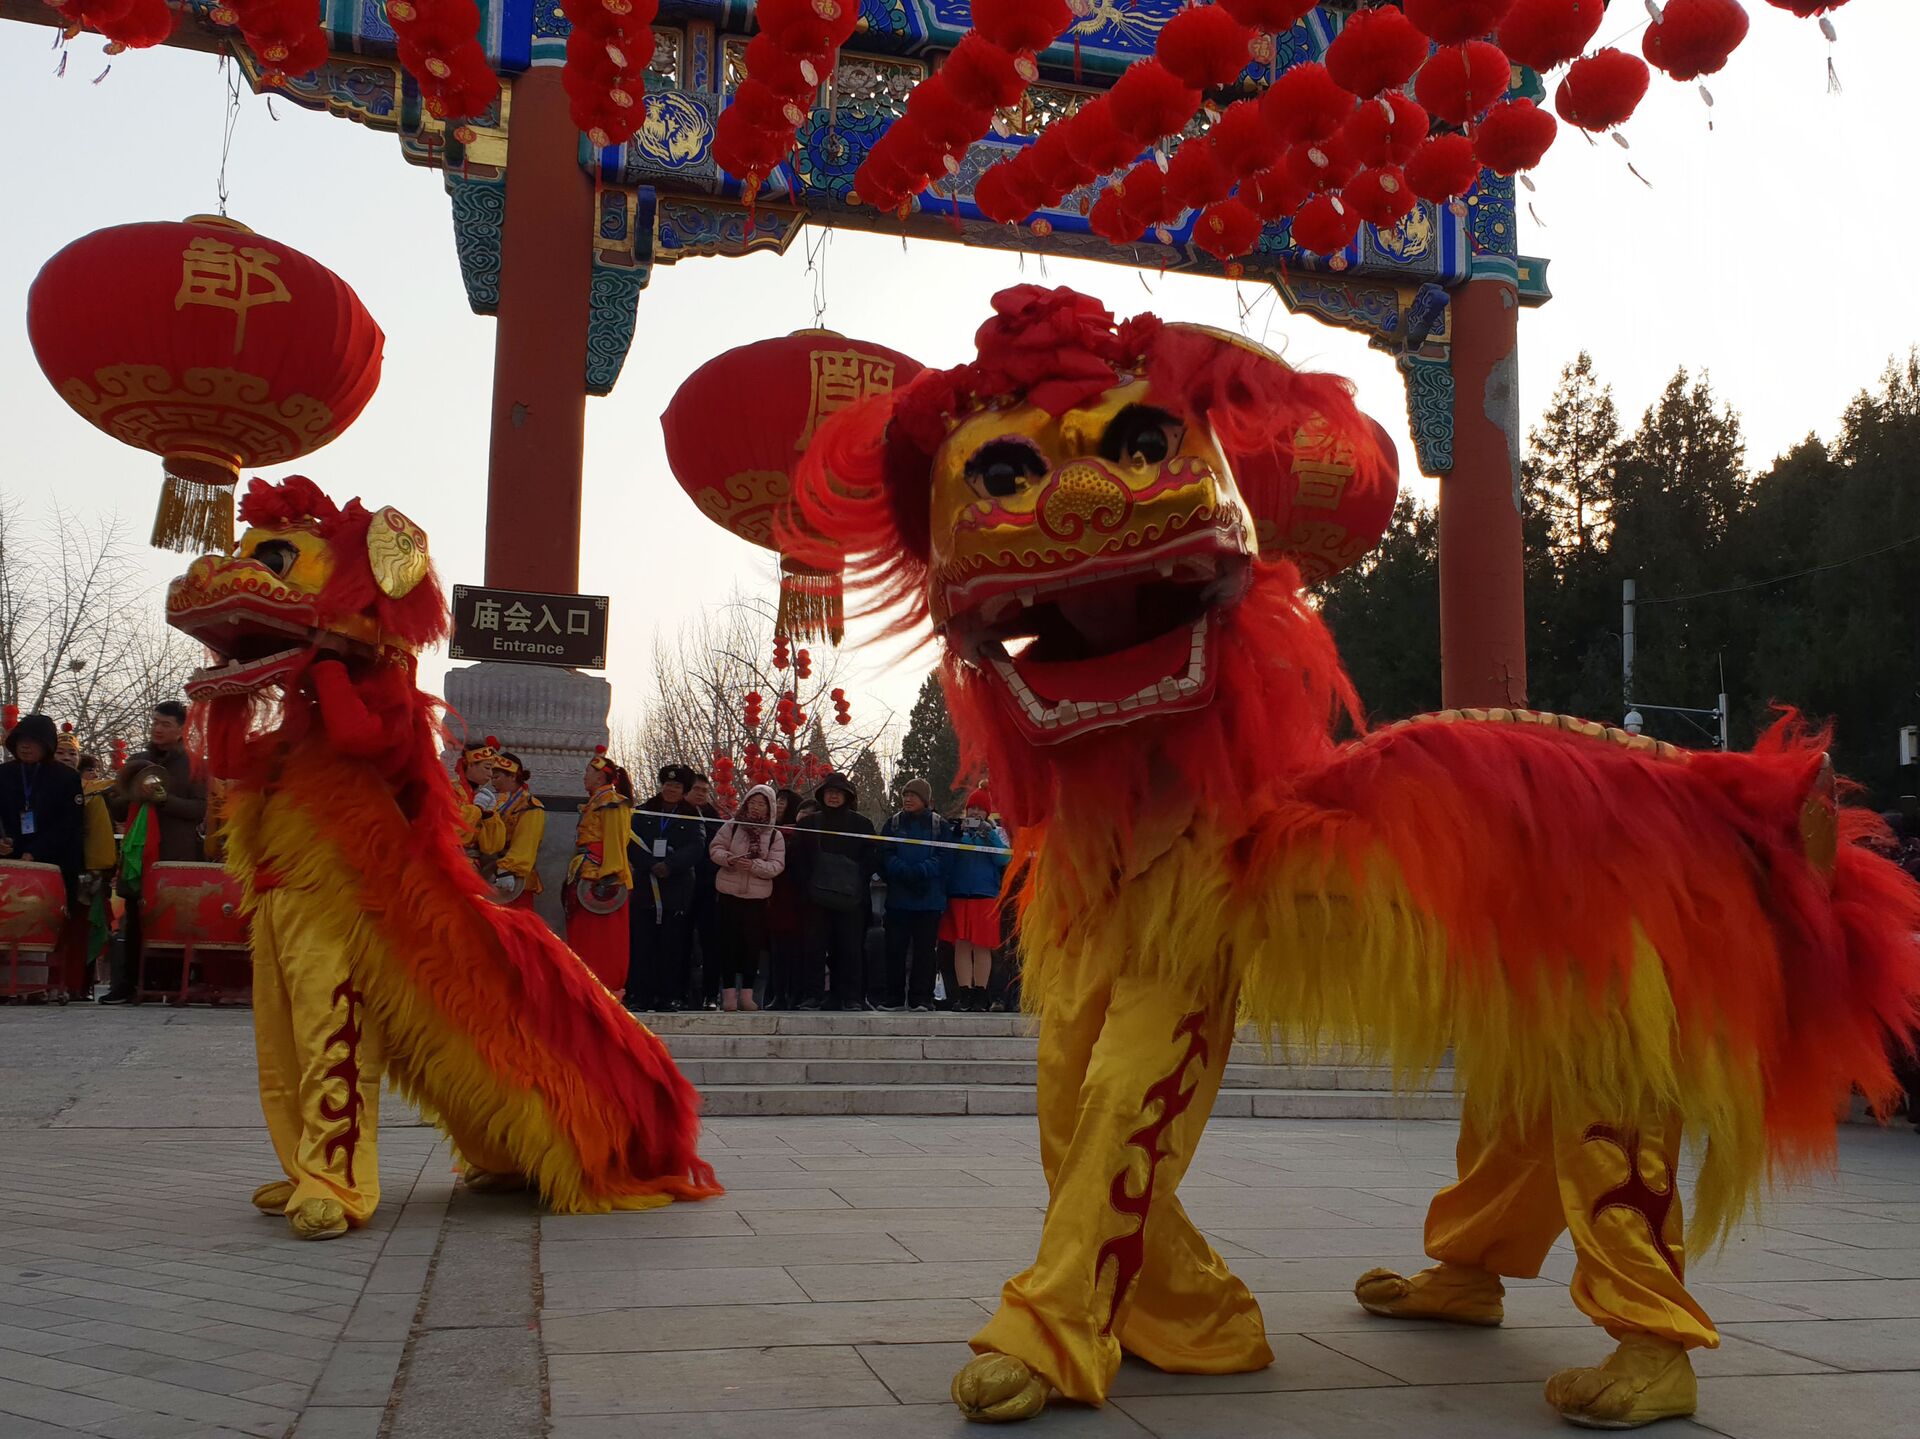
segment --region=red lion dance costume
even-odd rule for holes
[[[1373,1313],[1498,1324],[1504,1276],[1532,1276],[1563,1230],[1577,1248],[1573,1301],[1618,1342],[1604,1365],[1555,1375],[1546,1397],[1573,1422],[1623,1428],[1694,1409],[1689,1351],[1718,1337],[1683,1282],[1685,1249],[1724,1234],[1764,1179],[1831,1158],[1836,1114],[1854,1088],[1890,1101],[1889,1042],[1909,1039],[1920,981],[1920,890],[1857,843],[1878,821],[1837,804],[1820,737],[1789,718],[1747,755],[1699,753],[1529,710],[1453,711],[1335,744],[1337,722],[1360,728],[1358,707],[1329,635],[1285,559],[1261,560],[1226,457],[1285,445],[1316,414],[1348,437],[1363,433],[1344,382],[1300,374],[1240,337],[1143,316],[1118,325],[1094,300],[1024,286],[998,295],[974,362],[848,409],[821,429],[802,469],[796,532],[824,535],[903,632],[929,618],[945,645],[945,684],[963,739],[1020,828],[1025,1003],[1040,1016],[1039,1125],[1051,1200],[1036,1262],[1009,1282],[952,1394],[970,1419],[1025,1419],[1050,1396],[1101,1402],[1125,1350],[1165,1370],[1221,1374],[1270,1364],[1259,1306],[1183,1212],[1176,1195],[1218,1089],[1238,1019],[1281,1040],[1331,1034],[1418,1085],[1452,1048],[1464,1109],[1457,1183],[1434,1200],[1426,1232],[1434,1269],[1364,1275],[1356,1296]],[[1688,1237],[1675,1172],[1683,1138],[1703,1150]]]
[[[331,1238],[367,1221],[378,1203],[377,1118],[381,1072],[436,1120],[457,1145],[470,1181],[524,1176],[562,1213],[641,1208],[720,1192],[696,1151],[698,1097],[655,1037],[626,1014],[586,969],[531,913],[491,905],[456,840],[455,798],[436,754],[436,702],[415,687],[416,649],[444,635],[448,618],[422,533],[395,510],[335,505],[306,478],[252,483],[241,510],[248,527],[233,556],[204,556],[168,589],[168,622],[214,649],[221,661],[190,681],[214,772],[230,779],[226,862],[245,885],[254,949],[254,1009],[262,1107],[285,1177],[253,1195],[259,1209],[284,1215],[299,1238]]]

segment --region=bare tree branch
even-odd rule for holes
[[[138,741],[154,703],[179,696],[183,681],[196,662],[196,647],[164,624],[156,594],[141,582],[132,543],[117,516],[86,527],[56,507],[48,524],[29,527],[20,502],[0,501],[0,699],[72,724],[83,747],[100,753],[115,739]]]

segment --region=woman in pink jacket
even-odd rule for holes
[[[757,785],[749,790],[734,818],[720,828],[708,850],[716,869],[715,948],[722,967],[722,1009],[757,1011],[753,993],[764,943],[766,914],[775,878],[784,871],[786,858],[785,838],[772,824],[776,794],[769,785]]]

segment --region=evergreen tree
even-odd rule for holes
[[[1620,424],[1611,389],[1597,381],[1590,353],[1583,351],[1566,367],[1540,424],[1529,433],[1529,452],[1522,465],[1523,484],[1544,522],[1545,547],[1550,558],[1584,558],[1603,548],[1609,531],[1614,469],[1620,444]]]
[[[877,826],[884,822],[889,813],[889,795],[878,759],[872,747],[861,750],[848,771],[848,778],[857,791],[857,809]]]
[[[1404,493],[1398,500],[1389,528],[1378,547],[1363,562],[1323,583],[1318,599],[1370,721],[1391,720],[1438,707],[1440,698],[1437,514]]]
[[[927,675],[909,715],[909,727],[901,747],[890,797],[896,805],[900,788],[914,776],[924,776],[931,784],[937,809],[945,810],[950,796],[959,783],[961,762],[959,741],[953,727],[937,672]]]

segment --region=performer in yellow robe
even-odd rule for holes
[[[502,752],[497,763],[498,787],[503,798],[496,813],[505,830],[505,843],[494,868],[495,876],[515,876],[525,879],[525,885],[510,906],[532,909],[535,897],[544,892],[537,869],[537,859],[544,837],[546,815],[542,804],[528,789],[529,771],[516,755]]]
[[[458,815],[457,842],[476,861],[499,854],[505,845],[505,829],[497,813],[498,793],[495,787],[500,741],[489,735],[484,742],[465,746],[455,781]]]
[[[569,865],[564,899],[567,915],[567,943],[592,972],[612,993],[623,993],[629,959],[629,899],[633,883],[628,853],[631,830],[632,790],[626,772],[608,758],[602,745],[585,767],[584,783],[589,797],[581,809],[575,853]]]

